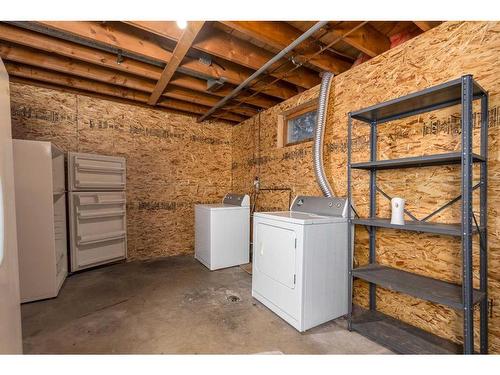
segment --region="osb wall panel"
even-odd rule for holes
[[[347,128],[347,116],[349,112],[457,78],[470,73],[490,94],[489,129],[489,205],[488,209],[489,251],[489,295],[497,306],[500,300],[500,220],[497,213],[500,208],[500,158],[498,142],[500,123],[500,65],[497,60],[500,53],[500,22],[448,22],[412,40],[334,78],[328,111],[325,139],[325,168],[335,194],[339,196],[346,196]],[[277,116],[282,112],[318,96],[319,87],[315,87],[248,120],[233,129],[233,189],[242,192],[253,193],[253,178],[259,175],[263,187],[290,187],[294,194],[321,195],[312,172],[312,144],[308,143],[277,149]],[[377,235],[377,261],[403,270],[460,283],[461,269],[461,254],[459,242],[452,237],[380,229]],[[379,126],[379,159],[421,155],[460,150],[460,110],[459,106]],[[407,208],[420,219],[460,193],[459,167],[451,166],[382,171],[378,174],[377,183],[389,196],[403,196],[407,201]],[[462,313],[404,295],[377,288],[378,309],[409,323],[457,342],[462,340]],[[353,197],[355,206],[361,216],[368,216],[368,172],[354,171],[353,176]],[[287,191],[279,192],[261,192],[256,203],[256,211],[287,209]],[[368,160],[368,126],[355,122],[354,127],[354,161]],[[489,347],[491,352],[500,354],[500,309],[495,306],[489,324]],[[356,228],[355,264],[368,263],[368,237],[365,228]],[[459,204],[455,204],[433,219],[442,222],[459,222]],[[362,282],[355,282],[355,302],[367,307],[367,285]],[[390,217],[390,202],[380,194],[377,196],[378,216]],[[475,104],[475,150],[478,150],[480,114]],[[476,238],[474,245],[475,270],[474,275],[477,286],[478,243]],[[477,312],[476,314],[476,343],[478,336]],[[478,171],[476,167],[474,180],[478,180]],[[474,209],[478,212],[476,193]]]
[[[127,208],[128,250],[129,260],[190,253],[194,246],[194,204],[201,202],[218,202],[231,187],[231,131],[229,125],[216,122],[196,123],[196,119],[190,116],[156,110],[42,88],[13,83],[11,89],[13,138],[52,141],[65,151],[73,151],[124,156],[127,161]]]

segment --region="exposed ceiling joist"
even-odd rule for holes
[[[436,25],[440,23],[438,20],[438,22],[426,21],[413,21],[414,24],[424,32],[429,30],[436,26]]]
[[[73,75],[84,78],[88,78],[93,80],[144,92],[149,95],[155,88],[155,83],[151,80],[140,78],[136,76],[80,61],[32,50],[21,46],[17,46],[0,41],[0,57],[7,60],[54,71]],[[164,96],[178,98],[182,96],[184,100],[195,103],[201,103],[209,106],[217,102],[218,98],[212,95],[199,93],[191,90],[177,87],[174,87]],[[234,111],[239,114],[246,116],[253,116],[258,111],[247,107],[237,107]]]
[[[132,21],[128,22],[64,21],[20,22],[0,22],[0,56],[6,59],[12,73],[19,80],[32,80],[37,83],[98,95],[102,95],[145,105],[152,105],[206,116],[208,112],[214,113],[214,104],[221,106],[213,117],[236,122],[255,115],[260,108],[268,108],[320,83],[318,71],[325,70],[341,73],[349,68],[362,52],[372,58],[390,49],[390,37],[407,30],[410,38],[439,25],[438,21],[371,22],[335,21],[317,23],[319,26],[302,38],[298,38],[315,22],[251,21],[218,21],[206,23],[200,32],[202,22],[190,22],[201,25],[188,36],[173,21]],[[273,54],[292,44],[286,53]],[[264,73],[254,80],[256,71]]]
[[[274,54],[258,47],[248,42],[245,42],[224,32],[215,29],[208,33],[200,36],[200,39],[192,46],[203,52],[227,59],[233,62],[255,70],[257,70],[267,62],[274,57]],[[304,67],[300,67],[287,75],[287,71],[294,67],[293,63],[286,63],[286,59],[278,62],[269,69],[270,75],[277,78],[281,78],[285,81],[306,89],[313,87],[320,83],[320,78],[318,73],[309,69]]]
[[[159,79],[162,69],[163,68],[135,60],[126,58],[118,64],[117,55],[112,53],[53,37],[41,34],[36,32],[2,23],[0,23],[0,39],[51,53],[76,59],[90,63],[137,75],[146,78],[155,80]]]
[[[203,80],[184,74],[176,72],[170,82],[171,84],[201,92],[206,92],[207,86],[207,81]],[[235,102],[241,100],[252,105],[263,108],[269,108],[279,103],[279,101],[267,96],[257,95],[250,97],[247,95],[241,95],[235,98]],[[230,93],[235,86],[226,84],[219,89],[211,93],[219,97],[223,97]]]
[[[121,87],[82,78],[31,67],[14,63],[6,62],[5,65],[10,76],[25,78],[30,80],[28,82],[36,81],[43,82],[61,87],[69,87],[76,90],[110,96],[129,100],[143,104],[146,104],[149,97],[146,93]],[[159,106],[185,112],[201,114],[209,107],[189,103],[171,98],[161,98],[158,103]],[[245,117],[229,113],[226,113],[220,116],[225,120],[233,122],[241,122]]]
[[[219,22],[234,29],[250,37],[260,41],[279,50],[283,49],[301,35],[301,31],[286,23],[274,21],[221,21]],[[351,64],[325,51],[309,60],[310,64],[322,70],[334,72],[336,74],[340,73],[350,68]],[[310,39],[299,45],[295,50],[297,53],[306,57],[315,53],[322,47],[321,43]]]
[[[241,40],[219,30],[213,29],[208,33],[202,33],[192,47],[205,53],[224,59],[251,69],[257,70],[274,56],[274,54],[256,46],[251,43]],[[299,68],[289,75],[285,76],[283,80],[298,86],[308,88],[315,86],[320,82],[319,75],[312,71],[306,68]],[[147,22],[147,27],[144,29],[173,41],[177,40],[178,34],[173,26],[169,27],[165,24],[168,22],[157,22],[158,27],[155,29],[155,22]],[[278,69],[280,62],[269,70],[277,69],[276,73],[270,73],[275,77],[282,77],[284,72],[290,69],[294,65],[288,63],[286,68]],[[132,21],[127,23],[142,29],[145,23],[137,23]],[[171,25],[176,25],[172,21]]]
[[[355,48],[371,57],[374,57],[390,49],[390,41],[388,37],[380,32],[368,23],[366,23],[358,28],[359,22],[338,22],[331,25],[329,35],[321,39],[326,43],[335,38],[343,37],[342,40]]]
[[[88,21],[39,21],[37,24],[76,36],[108,45],[141,55],[153,60],[165,63],[169,62],[172,54],[150,39],[141,38],[129,43],[130,40],[136,38],[132,33],[128,33],[112,24]],[[217,79],[222,77],[226,78],[228,82],[237,85],[244,81],[248,77],[252,74],[252,70],[241,67],[236,64],[228,62],[224,63],[224,65],[215,63],[207,65],[195,59],[189,58],[185,58],[179,67],[179,71],[189,74],[200,75]],[[297,90],[288,85],[279,82],[279,84],[267,87],[262,93],[284,99],[289,98],[297,94]],[[263,80],[262,84],[269,83],[271,79]]]
[[[176,22],[170,21],[123,21],[127,24],[162,37],[169,35],[169,39],[177,40],[182,36],[182,32],[176,24]]]
[[[85,78],[89,78],[98,81],[147,92],[151,92],[154,87],[154,82],[148,79],[144,79],[136,76],[80,61],[48,53],[38,51],[4,42],[0,42],[0,56],[4,59],[55,71],[74,75]]]
[[[153,105],[157,102],[186,55],[192,44],[205,22],[203,21],[190,21],[178,41],[171,58],[161,75],[148,101],[148,104]]]
[[[120,63],[115,54],[39,33],[0,22],[0,40],[3,40],[54,54],[71,58],[108,68],[135,75],[156,81],[160,79],[163,68],[125,57]],[[206,92],[207,85],[207,81],[202,79],[191,76],[181,73],[176,73],[175,78],[175,84],[178,86],[195,90],[201,92]],[[258,95],[249,99],[247,103],[264,108],[268,108],[278,103],[278,101],[266,96]],[[231,91],[231,85],[227,85],[213,94],[222,97]]]

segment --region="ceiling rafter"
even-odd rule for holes
[[[0,22],[0,55],[5,59],[13,76],[17,79],[55,87],[137,103],[197,114],[204,114],[274,57],[275,52],[287,46],[311,26],[311,22],[303,21],[286,22],[280,21],[215,21],[199,25],[193,34],[181,31],[173,21],[113,21],[109,22],[87,21],[45,21],[15,22]],[[407,30],[410,38],[439,25],[440,21],[369,22],[331,21],[295,47],[233,98],[227,101],[213,118],[222,118],[226,121],[238,122],[256,114],[261,109],[273,106],[319,83],[319,71],[328,70],[338,74],[348,69],[361,52],[373,58],[391,48],[390,40],[398,33]]]
[[[90,21],[36,21],[37,24],[93,41],[95,41],[137,54],[159,62],[169,63],[172,54],[150,38],[136,38],[130,33],[126,32],[112,24]],[[189,74],[200,75],[217,79],[223,77],[229,82],[233,84],[238,85],[253,73],[253,71],[228,61],[223,64],[205,64],[196,59],[186,57],[179,67],[179,71]],[[263,93],[283,99],[289,98],[297,94],[297,90],[293,86],[281,84],[268,87]],[[130,39],[134,40],[129,43]]]
[[[424,32],[425,32],[440,24],[440,21],[413,21],[414,24],[420,29]]]
[[[368,23],[365,23],[363,26],[358,28],[353,32],[343,38],[343,41],[355,48],[371,57],[374,57],[390,49],[390,41],[388,37],[380,32]],[[330,32],[320,39],[326,43],[333,38],[337,38],[346,34],[351,30],[355,28],[360,22],[337,22],[333,24],[330,24]]]
[[[257,70],[274,56],[274,54],[251,43],[241,40],[219,30],[213,28],[208,32],[201,34],[193,45],[193,48],[205,53],[230,61],[254,70]],[[304,67],[299,69],[292,75],[286,77],[285,81],[304,88],[310,88],[320,83],[319,74]],[[159,22],[149,21],[145,27],[146,30],[173,41],[178,40],[178,34],[173,26],[168,27],[168,22]],[[143,30],[144,22],[137,22],[131,21],[126,23]],[[271,75],[277,77],[280,73],[280,69]],[[175,26],[175,21],[170,23]],[[292,63],[288,64],[293,66]]]
[[[193,77],[182,73],[176,72],[170,82],[178,86],[202,92],[206,92],[207,86],[207,81]],[[257,95],[252,97],[248,95],[240,95],[233,100],[238,101],[242,101],[248,104],[263,108],[269,108],[279,103],[279,101],[273,98],[261,95]],[[210,92],[214,95],[221,97],[228,95],[236,86],[225,84],[216,91]]]
[[[283,49],[301,35],[301,31],[286,23],[275,21],[221,21],[219,22],[250,37],[260,41],[279,50]],[[312,58],[308,63],[322,70],[331,71],[338,74],[350,68],[351,64],[325,51],[325,52]],[[295,51],[299,54],[305,57],[314,53],[324,46],[319,42],[309,39],[297,47]]]
[[[329,48],[365,25],[369,21],[364,21],[359,23],[351,29],[345,33],[337,37],[332,40],[318,51],[311,55],[307,57],[305,62],[307,62],[313,58]],[[198,121],[201,121],[209,116],[210,113],[214,111],[213,106],[210,111],[202,116]],[[298,68],[298,66],[294,66],[290,71],[288,71],[285,75],[290,73]],[[228,111],[222,107],[217,109],[217,111],[222,112]],[[277,77],[273,83],[278,81],[283,78]],[[256,91],[253,95],[257,95],[259,91]]]
[[[110,84],[140,91],[150,94],[154,90],[155,86],[154,81],[137,77],[129,74],[117,71],[80,61],[32,50],[25,47],[14,45],[0,41],[0,57],[9,61],[13,61],[24,64],[90,79]],[[182,95],[186,101],[203,103],[208,106],[216,102],[218,98],[208,94],[198,93],[194,91],[177,87],[172,87],[170,91],[164,95],[170,97],[177,97]],[[240,107],[234,111],[245,116],[251,116],[258,112],[255,109]]]
[[[58,55],[75,59],[108,68],[131,74],[156,81],[160,79],[162,68],[129,58],[124,58],[119,64],[115,54],[39,33],[18,27],[9,25],[4,23],[0,23],[0,39],[9,42]],[[207,89],[207,81],[183,73],[177,72],[171,82],[179,86],[201,92],[206,93]],[[266,96],[259,95],[251,98],[247,103],[264,108],[268,108],[279,103],[279,101]],[[223,87],[212,94],[223,97],[230,91],[232,86],[229,84]]]
[[[148,104],[153,105],[157,102],[184,58],[191,47],[196,37],[201,30],[205,22],[203,21],[190,21],[179,39],[170,59],[162,73],[148,101]]]
[[[60,87],[69,87],[80,92],[90,92],[98,94],[125,99],[144,104],[147,104],[149,95],[143,92],[109,84],[78,77],[71,76],[66,74],[57,73],[38,68],[31,67],[16,63],[6,62],[5,65],[10,76],[28,79],[30,83],[34,81],[43,82]],[[209,108],[202,105],[198,105],[170,98],[161,98],[158,103],[159,106],[190,113],[201,114]],[[235,114],[230,114],[224,113],[220,118],[233,122],[240,122],[246,118]]]

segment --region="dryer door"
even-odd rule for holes
[[[263,223],[259,223],[258,229],[259,233],[259,239],[256,249],[259,253],[257,260],[257,266],[264,275],[288,288],[295,289],[296,251],[296,235],[295,230]]]
[[[254,271],[252,275],[252,283],[253,295],[267,306],[293,325],[297,325],[300,318],[301,310],[300,304],[301,300],[300,266],[301,259],[300,248],[297,244],[302,238],[298,230],[299,226],[287,223],[281,223],[273,221],[261,221],[257,219],[255,223],[254,232]]]

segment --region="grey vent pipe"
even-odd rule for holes
[[[334,74],[330,72],[325,72],[323,75],[320,89],[318,110],[317,115],[317,121],[314,135],[313,154],[313,162],[316,179],[325,197],[333,197],[333,192],[325,174],[323,160],[323,146],[326,118],[328,102],[332,79]]]
[[[204,120],[220,108],[227,102],[234,97],[243,89],[249,85],[249,83],[265,72],[275,63],[284,57],[296,47],[323,27],[328,24],[328,21],[319,21],[301,35],[262,66],[226,96],[218,102],[204,114],[198,118],[197,122],[200,122]]]

